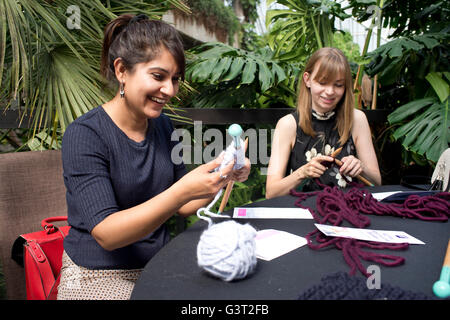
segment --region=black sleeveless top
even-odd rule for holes
[[[313,111],[312,117],[312,125],[316,134],[315,138],[304,133],[299,125],[299,117],[298,110],[292,113],[297,125],[296,140],[293,148],[291,152],[286,172],[286,176],[308,162],[317,155],[330,155],[341,146],[339,142],[340,137],[336,125],[336,114],[329,116],[322,117]],[[351,181],[351,177],[342,177],[337,166],[332,164],[318,180],[323,184],[333,186],[339,186],[345,188],[347,183]],[[344,145],[341,152],[336,158],[341,159],[346,156],[351,155],[356,155],[356,149],[351,135]],[[321,190],[321,187],[312,179],[307,179],[297,187],[297,190],[308,191]]]

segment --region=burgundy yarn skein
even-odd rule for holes
[[[394,203],[382,203],[376,200],[369,191],[354,187],[345,192],[337,187],[323,186],[324,190],[309,193],[299,192],[291,189],[290,194],[298,198],[295,202],[296,206],[308,209],[316,221],[321,224],[329,223],[337,227],[346,221],[357,228],[367,228],[370,224],[370,219],[365,215],[387,215],[397,217],[418,219],[426,221],[447,221],[450,215],[450,193],[443,192],[429,196],[410,195],[402,204]],[[363,249],[387,250],[406,250],[409,246],[407,242],[398,244],[364,241],[360,240],[326,236],[317,229],[306,235],[308,247],[315,251],[330,247],[334,247],[342,251],[344,260],[350,267],[350,274],[354,275],[358,269],[365,277],[370,277],[360,259],[374,262],[386,266],[396,266],[404,263],[405,259],[402,257],[372,252]],[[316,196],[316,210],[302,206],[302,202],[311,196]]]

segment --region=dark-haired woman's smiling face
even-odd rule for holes
[[[179,90],[180,72],[175,60],[171,53],[167,49],[162,48],[158,56],[150,62],[136,64],[131,72],[127,72],[125,79],[125,97],[127,104],[134,113],[144,115],[148,118],[156,118],[160,115],[165,104],[169,102],[171,98],[175,96]]]

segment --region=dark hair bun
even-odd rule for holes
[[[184,79],[185,67],[185,63],[184,48],[178,32],[174,27],[162,21],[149,19],[146,15],[142,14],[134,16],[130,14],[124,14],[109,22],[105,28],[101,62],[101,73],[106,79],[117,83],[114,67],[114,62],[117,58],[121,58],[124,65],[128,70],[132,70],[137,63],[149,62],[157,57],[163,48],[168,50],[174,58],[181,74],[181,78]]]

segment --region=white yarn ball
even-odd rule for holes
[[[257,233],[255,229],[248,224],[240,224],[232,220],[212,225],[202,233],[197,248],[197,253],[198,265],[206,271],[215,276],[225,281],[244,278],[249,274],[254,271],[257,262],[255,237]]]

